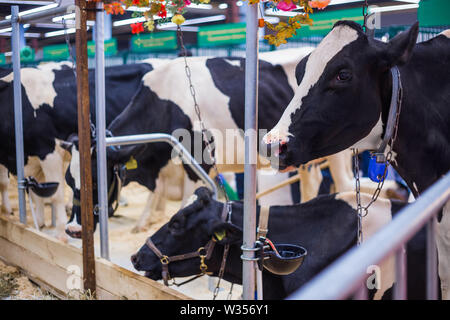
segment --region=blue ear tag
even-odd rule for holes
[[[374,155],[372,155],[369,162],[368,172],[369,178],[373,181],[378,183],[378,182],[382,181],[383,176],[386,168],[386,163],[384,162],[377,162],[377,157]]]

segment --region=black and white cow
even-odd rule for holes
[[[244,128],[244,90],[245,60],[241,58],[215,58],[193,57],[188,59],[199,105],[202,110],[202,117],[208,129],[213,128],[211,131],[215,138],[215,155],[221,171],[242,171],[244,161],[243,148],[243,136],[236,130]],[[192,135],[182,143],[194,145],[194,139],[201,139],[200,128],[194,109],[185,73],[183,58],[179,58],[153,70],[144,76],[139,91],[128,106],[108,127],[114,136],[150,133],[165,133],[170,134],[182,130]],[[267,53],[260,62],[260,108],[259,119],[261,128],[271,128],[282,113],[284,104],[292,98],[295,81],[295,66],[312,48]],[[108,150],[108,170],[109,190],[114,182],[114,168],[121,167],[133,156],[137,162],[137,169],[127,171],[123,185],[135,181],[153,191],[155,190],[161,170],[167,166],[171,157],[171,147],[163,142],[122,148],[115,150]],[[79,161],[78,153],[74,144],[71,164],[66,176],[68,182],[77,194],[80,180],[78,171]],[[186,168],[184,191],[186,198],[190,196],[200,182],[198,178],[190,169]],[[231,146],[225,146],[224,143],[227,129],[235,130]],[[94,167],[93,173],[94,185],[97,174]],[[209,171],[210,166],[204,163],[204,168]],[[238,152],[226,154],[230,150]],[[76,213],[78,222],[80,221],[78,212]],[[205,162],[197,157],[198,162]]]
[[[244,161],[244,122],[245,60],[241,58],[215,58],[193,57],[188,59],[197,98],[205,125],[214,137],[214,150],[219,172],[242,172]],[[201,141],[200,128],[186,77],[184,71],[184,59],[180,58],[155,69],[144,76],[140,89],[130,104],[111,124],[108,128],[114,136],[154,133],[180,134],[184,144],[208,172],[211,167],[202,160],[203,149],[192,149],[196,141]],[[283,112],[285,105],[292,97],[296,86],[295,75],[295,68],[298,62],[312,50],[312,48],[300,48],[263,53],[260,57],[259,107],[258,120],[260,129],[267,129],[272,127]],[[114,170],[124,165],[133,156],[137,162],[137,169],[127,170],[123,186],[134,180],[153,192],[157,185],[161,171],[168,164],[171,157],[171,147],[163,142],[122,148],[118,151],[108,150],[108,191],[114,182]],[[80,180],[79,171],[79,156],[72,156],[72,161],[66,177],[69,185],[78,193]],[[186,166],[183,190],[184,202],[201,183],[196,175]],[[347,180],[338,158],[346,155],[336,155],[334,162],[330,160],[330,166],[337,164],[332,177],[343,185],[353,187]],[[92,175],[95,183],[97,174],[95,168]],[[76,212],[78,224],[82,218]],[[78,235],[81,231],[81,226],[77,225]],[[77,155],[76,145],[73,154]]]
[[[285,276],[275,275],[263,270],[263,285],[264,299],[282,299],[293,292],[311,279],[349,249],[355,245],[357,216],[354,192],[347,192],[320,196],[308,202],[290,206],[271,206],[270,212],[267,237],[274,243],[289,243],[304,246],[308,253],[301,267],[292,274]],[[195,193],[192,203],[179,211],[163,226],[151,236],[151,240],[160,252],[168,257],[193,252],[202,247],[217,233],[222,234],[225,230],[225,238],[217,241],[210,258],[205,262],[213,276],[218,276],[223,256],[224,244],[231,244],[225,268],[224,279],[233,283],[242,283],[242,264],[241,255],[243,216],[243,202],[233,202],[232,207],[231,223],[225,222],[221,218],[224,203],[212,200],[210,191],[205,188],[198,188]],[[408,299],[425,299],[425,229],[408,243]],[[395,262],[393,256],[377,266],[371,266],[372,273],[377,268],[377,279],[369,280],[370,297],[374,299],[391,299],[391,289],[395,279]],[[364,239],[368,239],[378,230],[391,221],[393,213],[397,212],[401,207],[399,203],[381,199],[375,203],[369,215],[363,221]],[[154,280],[162,279],[162,266],[160,260],[145,243],[131,259],[134,266],[138,271],[145,271],[145,275]],[[171,277],[185,277],[199,274],[199,258],[193,258],[180,261],[169,262],[168,269]],[[370,201],[371,195],[362,194],[363,203]]]
[[[413,192],[416,197],[450,170],[450,30],[445,31],[431,40],[416,44],[419,27],[417,23],[409,30],[398,35],[387,44],[366,36],[359,25],[345,20],[337,23],[314,51],[300,62],[297,68],[297,78],[299,85],[294,97],[277,124],[263,139],[266,144],[279,145],[272,152],[277,155],[281,167],[297,166],[313,159],[335,153],[350,147],[374,150],[378,148],[385,133],[391,95],[392,82],[390,68],[397,66],[400,72],[403,89],[403,96],[397,138],[394,143],[392,164]],[[437,243],[442,294],[444,299],[450,299],[450,205],[448,201],[442,213],[438,215]]]
[[[25,176],[37,176],[42,173],[42,180],[58,182],[60,187],[52,198],[52,206],[56,213],[56,221],[57,237],[66,241],[66,236],[64,231],[67,220],[64,202],[64,170],[63,165],[64,151],[60,146],[60,142],[66,140],[72,134],[77,133],[77,115],[76,82],[71,68],[63,64],[51,64],[33,68],[25,68],[21,69],[22,88],[25,168]],[[134,95],[143,75],[152,69],[151,65],[146,63],[132,65],[111,67],[105,69],[107,90],[106,99],[107,112],[106,119],[108,124],[122,111]],[[13,74],[11,69],[0,69],[0,98],[3,117],[0,123],[0,136],[2,140],[0,147],[0,163],[8,169],[11,173],[16,174],[15,140],[14,135],[13,88]],[[90,88],[91,117],[95,123],[95,97],[94,70],[89,70]],[[43,209],[43,201],[35,197],[39,225],[44,226]]]

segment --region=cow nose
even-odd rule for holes
[[[137,254],[133,254],[131,257],[131,261],[134,267],[137,269],[139,268],[139,266]]]
[[[281,144],[282,143],[278,142],[267,144],[263,142],[262,142],[260,146],[260,150],[262,151],[266,150],[266,157],[270,158],[271,157],[278,157],[280,153]],[[265,152],[261,153],[264,154],[264,153]]]

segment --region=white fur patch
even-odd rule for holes
[[[294,48],[279,50],[264,52],[259,55],[259,59],[267,62],[273,65],[281,65],[288,78],[288,82],[294,92],[298,87],[296,78],[295,73],[296,67],[300,61],[314,50],[314,47],[302,47],[300,48]]]
[[[77,223],[76,219],[74,219],[74,220],[67,224],[66,225],[66,230],[70,231],[71,232],[80,232],[82,230],[82,226]]]
[[[51,70],[47,69],[23,68],[21,70],[21,81],[31,105],[35,110],[39,109],[42,105],[46,104],[53,108],[54,100],[57,94],[53,86],[55,75]],[[13,73],[10,74],[0,79],[1,80],[7,82],[13,82]]]
[[[382,119],[381,120],[381,114],[380,117],[378,121],[367,136],[357,142],[351,147],[349,148],[357,148],[363,150],[377,150],[382,141],[383,127]]]
[[[76,189],[80,190],[81,186],[80,167],[80,159],[79,152],[76,148],[75,146],[72,146],[70,166],[70,173],[74,180],[75,186]]]
[[[237,67],[241,67],[241,61],[239,60],[234,60],[224,59],[226,62],[233,66]]]
[[[197,195],[193,194],[186,200],[186,202],[183,207],[184,208],[192,204],[198,199]]]
[[[335,28],[324,38],[316,49],[310,55],[307,62],[304,76],[293,97],[276,126],[268,133],[264,136],[263,141],[267,144],[274,142],[282,141],[287,142],[288,137],[293,135],[287,131],[291,123],[291,115],[301,108],[303,98],[308,95],[309,91],[318,81],[329,61],[335,57],[344,47],[357,39],[358,35],[357,31],[346,25],[342,25]]]
[[[369,213],[362,220],[363,241],[366,241],[382,228],[392,221],[391,203],[389,200],[378,198],[369,209]],[[385,292],[392,287],[395,280],[395,256],[390,256],[378,264],[380,271],[381,280],[380,287],[377,291],[374,297],[375,301],[381,299]],[[353,209],[357,209],[355,193],[353,192],[344,192],[336,195],[336,199],[347,202]],[[364,207],[371,201],[371,195],[363,193],[361,193],[361,203]]]
[[[66,66],[72,69],[73,65],[71,62],[67,61],[63,61],[61,62],[44,62],[40,63],[37,67],[38,69],[46,71],[57,70],[61,70],[63,66]]]
[[[448,30],[445,30],[438,35],[443,35],[449,38],[450,38],[450,29],[446,29]]]
[[[170,59],[151,58],[150,58],[140,61],[142,63],[146,63],[152,66],[154,69],[166,64],[167,63],[171,61]]]
[[[202,117],[206,128],[212,132],[214,136],[222,134],[224,138],[226,134],[225,129],[239,129],[233,119],[229,106],[230,98],[221,92],[215,85],[210,72],[206,65],[207,57],[188,57],[188,63],[192,72],[192,81],[196,91],[196,95],[198,103],[202,112]],[[201,131],[197,116],[195,112],[193,100],[189,88],[189,84],[184,69],[184,58],[179,58],[172,61],[171,63],[146,74],[143,78],[144,85],[149,87],[160,99],[172,101],[189,117],[195,131]],[[224,163],[225,155],[224,139],[220,138],[216,138],[216,160],[220,163]],[[243,159],[244,155],[239,154],[242,158],[239,163],[244,163]],[[242,144],[244,143],[242,137],[240,137]],[[176,78],[176,86],[173,85]]]

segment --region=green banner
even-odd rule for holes
[[[340,20],[351,20],[361,24],[362,25],[364,19],[362,15],[362,9],[358,7],[358,8],[345,9],[341,10],[330,11],[320,12],[315,12],[309,16],[313,21],[313,26],[304,25],[297,31],[297,35],[293,37],[296,39],[305,37],[318,36],[325,36],[332,28],[335,23]]]
[[[47,61],[60,60],[65,60],[69,58],[69,50],[67,45],[65,44],[57,44],[59,45],[54,45],[43,47],[43,60]]]
[[[104,43],[104,52],[105,56],[113,56],[117,54],[118,50],[117,43],[117,39],[115,38],[110,38],[112,39],[105,40]],[[90,41],[89,40],[87,49],[88,51],[88,56],[91,57],[95,57],[95,41]]]
[[[450,25],[450,0],[421,0],[419,4],[418,17],[419,23],[421,27],[438,26],[446,26]]]
[[[25,47],[20,50],[20,58],[21,62],[33,62],[35,59],[35,50],[28,46]]]
[[[238,44],[242,44],[246,42],[246,27],[245,23],[232,23],[228,24],[215,25],[211,26],[199,27],[198,38],[198,46],[203,47]]]
[[[6,63],[6,58],[5,54],[0,54],[0,65],[5,65]]]
[[[176,35],[176,31],[168,31],[164,32],[157,32],[148,34],[136,35],[131,38],[131,51],[137,53],[142,53],[156,51],[166,51],[175,50],[178,48]]]

